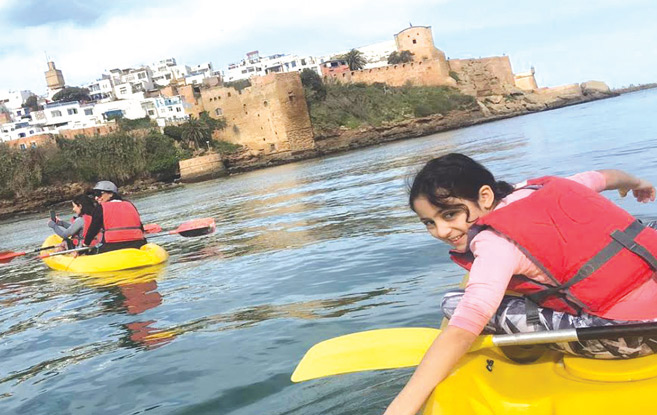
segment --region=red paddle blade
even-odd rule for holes
[[[19,256],[22,256],[26,254],[26,252],[17,252],[7,251],[4,251],[0,252],[0,263],[7,263]]]
[[[162,231],[162,229],[160,225],[156,224],[147,224],[145,225],[144,226],[144,233],[149,234],[157,233]]]
[[[214,232],[216,228],[215,220],[212,218],[202,218],[189,221],[182,224],[175,230],[171,231],[172,234],[176,233],[182,236],[186,237],[190,237],[206,235]]]

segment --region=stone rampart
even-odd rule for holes
[[[110,123],[96,126],[83,128],[73,129],[60,130],[59,133],[62,137],[69,139],[73,139],[79,136],[91,137],[110,134],[118,130],[118,125],[114,122]]]
[[[492,57],[477,59],[453,59],[448,61],[449,67],[458,77],[458,86],[464,93],[475,96],[502,95],[508,93],[508,89],[515,86],[515,81],[509,58],[505,56],[499,57]]]
[[[222,160],[221,155],[217,153],[207,155],[179,161],[179,165],[181,181],[186,182],[192,182],[205,180],[223,176],[227,174],[225,166]]]
[[[368,84],[379,83],[384,83],[388,85],[397,87],[405,85],[409,83],[416,86],[456,86],[456,82],[449,75],[449,71],[445,70],[437,60],[424,60],[380,67],[331,75],[327,79],[331,81],[343,83],[364,83]]]
[[[201,104],[210,116],[215,118],[224,117],[227,123],[226,129],[215,132],[215,138],[245,146],[253,150],[266,154],[278,152],[294,152],[314,149],[314,138],[300,78],[297,72],[273,74],[251,78],[252,86],[241,90],[224,87],[218,87],[201,90]]]

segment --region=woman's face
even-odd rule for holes
[[[414,209],[420,220],[426,227],[429,232],[432,236],[445,242],[450,245],[456,250],[460,252],[467,252],[468,244],[468,240],[467,233],[471,226],[481,217],[489,213],[494,208],[494,195],[490,186],[483,186],[480,191],[478,203],[459,198],[451,198],[446,201],[450,204],[457,205],[463,205],[467,207],[469,214],[464,210],[460,208],[453,208],[441,209],[430,203],[426,196],[422,195],[415,199],[413,203]]]
[[[95,197],[96,201],[99,203],[103,203],[108,201],[112,198],[113,194],[114,193],[108,192],[103,192],[96,196]]]
[[[80,215],[82,207],[82,206],[77,204],[73,202],[72,203],[72,209],[75,214],[76,215]]]

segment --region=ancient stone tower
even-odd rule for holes
[[[412,26],[401,31],[395,35],[395,41],[399,52],[406,50],[412,52],[414,61],[433,60],[437,61],[440,68],[443,73],[449,73],[449,67],[444,53],[440,50],[436,48],[433,40],[432,31],[430,26]]]
[[[50,61],[48,63],[48,71],[45,72],[46,81],[47,83],[47,87],[51,90],[55,90],[64,88],[65,84],[63,76],[61,70],[56,69],[54,62]]]

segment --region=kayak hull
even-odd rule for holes
[[[598,360],[567,356],[545,349],[539,359],[531,363],[517,363],[507,358],[501,350],[493,348],[466,355],[449,377],[438,386],[428,400],[423,415],[464,415],[473,414],[482,415],[505,414],[549,415],[556,414],[566,415],[597,414],[644,414],[653,412],[655,404],[651,395],[657,392],[657,355],[625,360]]]
[[[61,255],[45,258],[43,258],[43,262],[49,267],[54,270],[85,273],[90,273],[109,272],[146,267],[163,263],[168,259],[168,253],[160,246],[152,243],[148,243],[139,249],[124,249],[93,255],[82,255],[75,257],[68,255]],[[59,244],[62,240],[58,235],[51,235],[43,243],[43,247]]]

